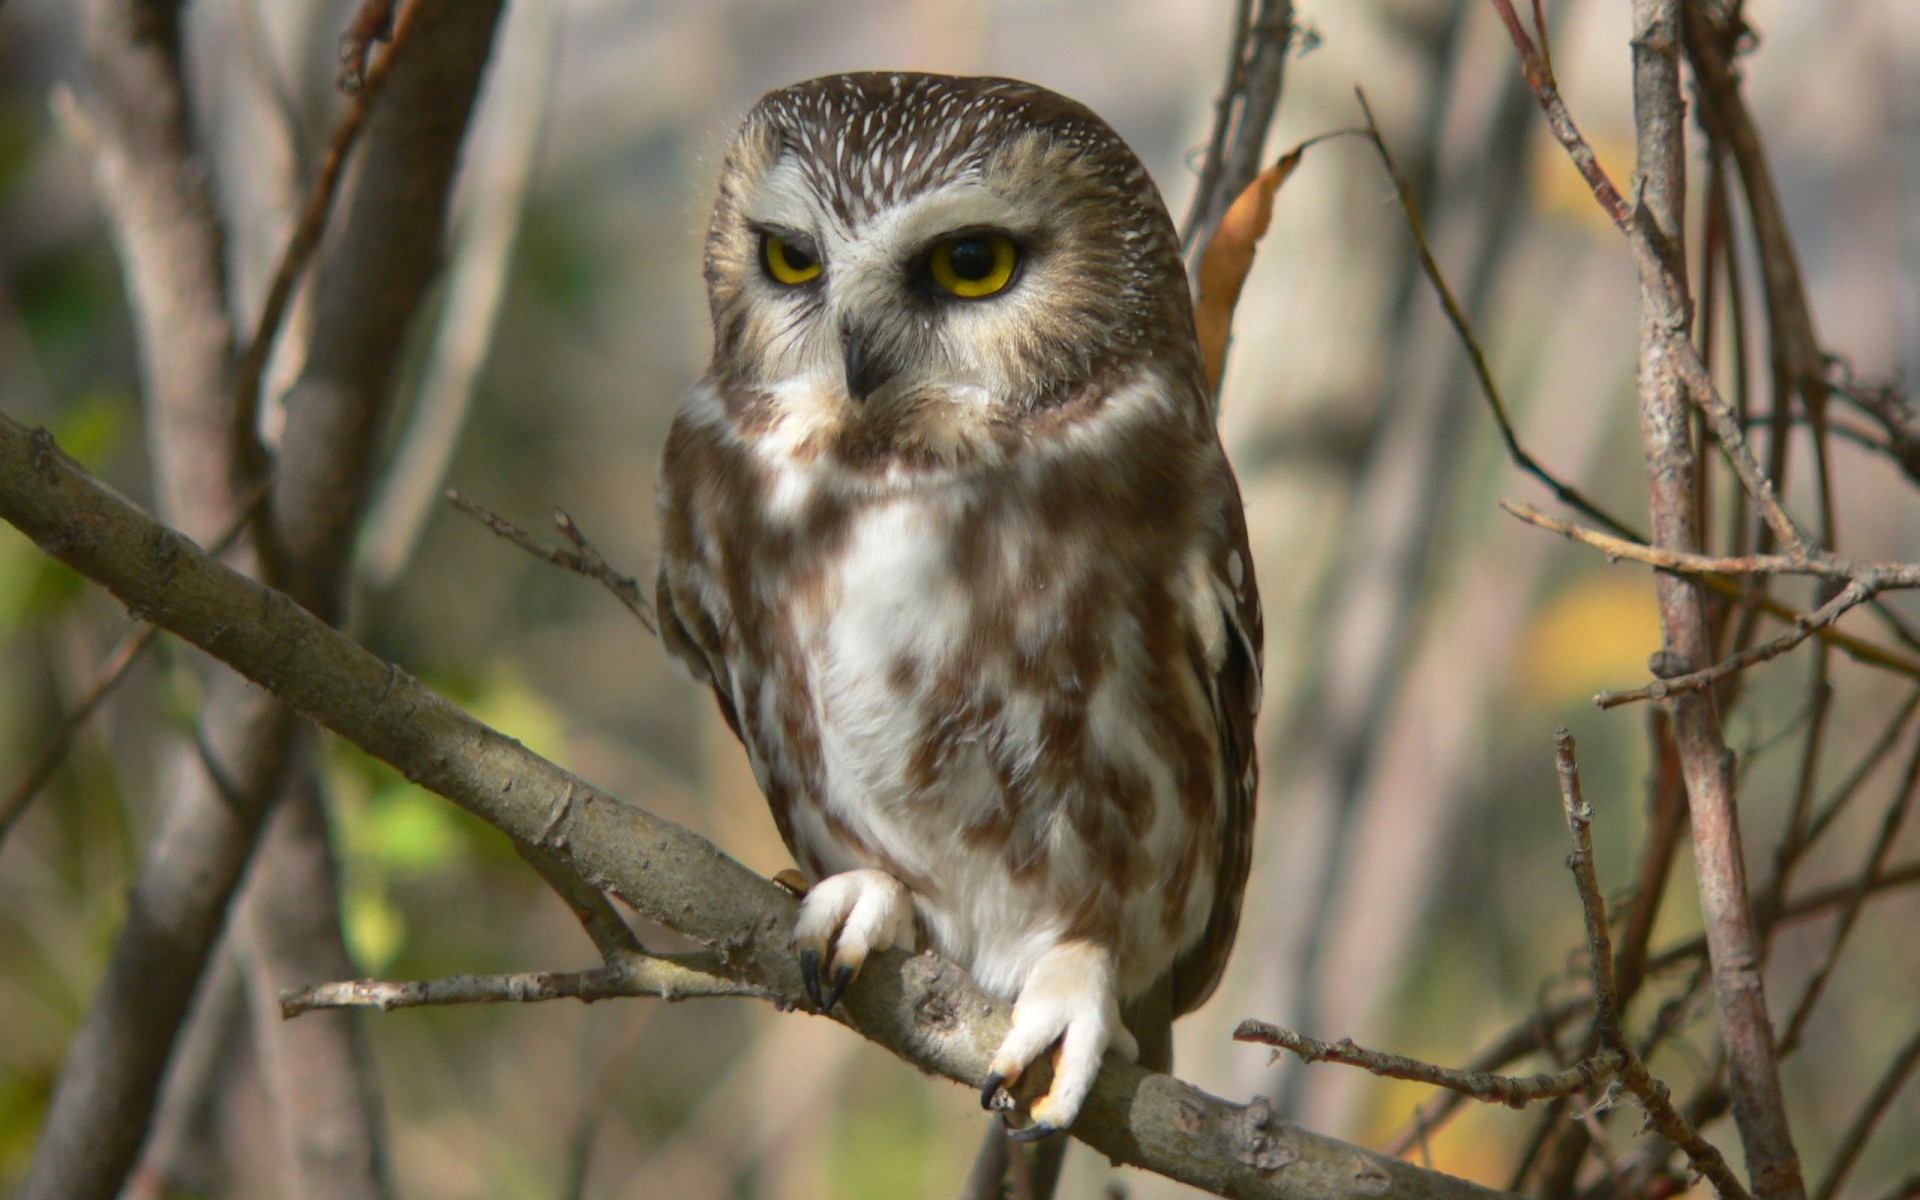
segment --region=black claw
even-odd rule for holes
[[[854,976],[854,968],[842,964],[835,971],[833,981],[822,1006],[822,1012],[830,1012],[843,995]]]
[[[1010,1140],[1021,1143],[1035,1142],[1058,1132],[1058,1128],[1046,1122],[1036,1122],[1026,1127],[1008,1131],[1007,1135]]]
[[[804,988],[817,1010],[824,1011],[827,1006],[823,1001],[821,986],[820,969],[821,956],[817,950],[803,949],[800,953],[800,965]]]
[[[996,1094],[1005,1083],[1006,1077],[996,1073],[988,1076],[983,1085],[980,1096],[981,1106],[984,1110],[995,1111],[995,1100]]]

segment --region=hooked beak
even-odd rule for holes
[[[845,321],[841,328],[842,347],[846,384],[849,395],[857,403],[862,403],[871,395],[897,376],[900,368],[893,356],[875,345],[876,340],[871,331]]]

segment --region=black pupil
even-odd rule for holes
[[[796,272],[803,272],[814,266],[814,260],[805,250],[789,241],[779,240],[777,244],[779,257],[783,259],[789,269]]]
[[[992,243],[984,238],[964,238],[955,241],[950,247],[948,253],[949,266],[956,277],[964,281],[977,282],[990,276],[995,268],[995,255]]]

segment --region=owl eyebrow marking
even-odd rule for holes
[[[757,234],[774,236],[792,245],[825,265],[825,261],[813,236],[800,230],[775,222],[749,219],[747,223],[749,228]]]

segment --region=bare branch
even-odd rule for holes
[[[1251,184],[1263,161],[1267,134],[1281,99],[1285,63],[1293,32],[1293,10],[1290,0],[1259,0],[1257,13],[1251,0],[1237,0],[1226,78],[1216,103],[1215,118],[1193,200],[1182,231],[1182,241],[1190,250],[1202,247],[1230,205]]]
[[[1602,551],[1610,559],[1627,558],[1665,570],[1697,575],[1733,575],[1778,574],[1803,575],[1844,581],[1861,580],[1877,590],[1920,587],[1920,564],[1885,562],[1857,562],[1816,552],[1788,555],[1717,556],[1670,548],[1650,546],[1620,537],[1583,528],[1543,513],[1524,503],[1502,499],[1500,506],[1518,519]]]
[[[1607,915],[1594,864],[1590,829],[1592,812],[1581,791],[1572,736],[1564,728],[1556,733],[1556,766],[1573,848],[1568,860],[1582,904],[1595,997],[1594,1030],[1602,1046],[1620,1055],[1619,1079],[1644,1107],[1654,1128],[1685,1153],[1694,1169],[1713,1183],[1724,1200],[1746,1200],[1748,1194],[1718,1151],[1698,1133],[1698,1129],[1673,1107],[1667,1086],[1650,1074],[1636,1049],[1626,1040],[1620,1019]]]
[[[526,972],[490,975],[457,975],[435,980],[401,982],[358,980],[319,984],[283,992],[280,998],[280,1014],[287,1019],[317,1010],[344,1008],[377,1008],[381,1010],[427,1006],[504,1003],[532,1003],[569,998],[589,1003],[612,998],[650,996],[670,1001],[709,997],[774,998],[764,989],[726,977],[715,955],[702,954],[686,956],[637,957],[612,965],[576,972]]]
[[[1688,423],[1688,399],[1706,409],[1717,436],[1747,491],[1789,554],[1801,552],[1805,541],[1778,505],[1772,486],[1746,452],[1737,423],[1717,394],[1691,340],[1691,303],[1684,277],[1685,121],[1679,74],[1680,29],[1678,0],[1635,0],[1632,48],[1639,203],[1622,225],[1640,266],[1639,377],[1640,413],[1655,545],[1690,552],[1701,545],[1691,502],[1696,463]],[[1765,1200],[1805,1196],[1800,1166],[1788,1123],[1762,980],[1735,798],[1734,759],[1724,740],[1713,696],[1695,687],[1666,693],[1691,809],[1695,862],[1719,1018],[1728,1053],[1735,1118],[1756,1192]],[[1712,644],[1698,590],[1676,575],[1655,576],[1666,652],[1684,673],[1712,660]]]
[[[1781,655],[1804,641],[1818,630],[1830,625],[1854,607],[1869,599],[1873,593],[1868,586],[1857,580],[1848,585],[1821,607],[1799,619],[1791,631],[1706,668],[1665,677],[1639,688],[1624,691],[1602,692],[1595,697],[1595,704],[1604,709],[1641,700],[1665,700],[1705,689],[1742,670]]]
[[[1485,354],[1465,314],[1432,253],[1411,184],[1398,167],[1379,128],[1363,89],[1354,90],[1366,121],[1366,133],[1378,153],[1393,185],[1414,242],[1419,262],[1471,362],[1477,382],[1493,416],[1510,461],[1548,488],[1557,499],[1627,538],[1635,537],[1631,529],[1573,486],[1547,470],[1520,443]]]
[[[1434,1085],[1478,1100],[1520,1108],[1539,1100],[1585,1092],[1611,1078],[1622,1062],[1618,1053],[1608,1049],[1561,1072],[1521,1077],[1447,1068],[1409,1058],[1362,1048],[1346,1038],[1336,1044],[1318,1040],[1266,1023],[1247,1019],[1238,1026],[1233,1036],[1236,1041],[1257,1043],[1293,1052],[1306,1062],[1329,1061],[1363,1068],[1376,1075]]]
[[[0,512],[47,551],[357,745],[524,843],[536,844],[596,887],[618,895],[643,915],[714,947],[732,975],[793,1003],[804,993],[789,938],[796,906],[787,894],[681,827],[614,799],[461,712],[401,670],[368,652],[291,600],[219,565],[95,484],[45,438],[0,415]],[[1108,1156],[1225,1196],[1329,1200],[1363,1191],[1421,1198],[1489,1196],[1488,1190],[1281,1123],[1264,1103],[1229,1105],[1175,1079],[1109,1057],[1073,1133]],[[959,969],[936,957],[892,952],[873,958],[833,1015],[917,1067],[978,1088],[1009,1025],[1010,1005],[976,989]]]
[[[649,632],[658,634],[652,607],[637,580],[613,570],[565,510],[555,509],[553,517],[556,526],[575,546],[572,552],[539,541],[512,521],[486,508],[455,490],[449,490],[446,497],[456,508],[488,527],[491,531],[534,556],[555,564],[600,584],[627,608]]]

